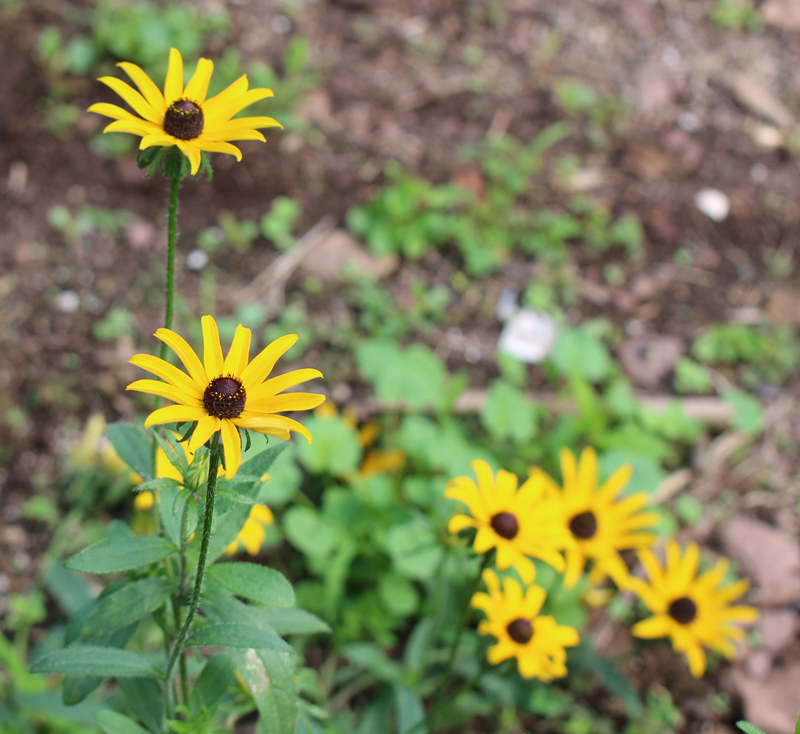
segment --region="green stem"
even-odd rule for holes
[[[168,212],[168,243],[166,289],[166,308],[164,328],[171,329],[173,320],[175,295],[175,259],[177,235],[177,219],[178,199],[180,176],[172,176],[170,182]],[[166,343],[162,343],[161,352],[161,358],[165,360],[167,347]]]
[[[168,661],[165,675],[166,687],[165,703],[168,717],[170,713],[172,694],[172,676],[178,659],[181,655],[198,607],[201,592],[211,535],[211,530],[214,508],[217,474],[221,458],[221,449],[218,431],[214,436],[211,443],[202,539],[194,585],[186,617],[173,644]]]
[[[433,733],[442,697],[450,680],[458,648],[467,625],[472,608],[469,601],[479,588],[483,571],[487,568],[494,558],[494,551],[484,554],[480,568],[471,588],[460,618],[456,634],[451,644],[448,657],[443,676],[434,694],[432,708],[426,720],[428,732]]]

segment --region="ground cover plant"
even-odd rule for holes
[[[680,84],[684,61],[706,44],[786,64],[792,55],[769,7],[708,1],[697,13],[679,2],[656,12],[648,5],[554,9],[475,2],[393,8],[351,3],[203,6],[108,2],[64,5],[68,13],[4,4],[1,32],[39,87],[25,87],[23,65],[10,63],[6,93],[19,100],[7,150],[9,228],[2,232],[3,385],[0,557],[0,731],[19,732],[519,732],[747,731],[788,732],[795,728],[793,593],[797,527],[795,377],[797,359],[791,193],[797,189],[790,128],[793,95],[759,104],[740,77],[715,78],[708,87],[735,96],[736,105]],[[727,191],[731,214],[719,220],[694,204],[694,192],[713,183]],[[637,87],[609,49],[655,54]],[[597,48],[611,76],[592,74],[580,55]],[[701,43],[689,48],[679,32],[688,22]]]

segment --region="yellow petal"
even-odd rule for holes
[[[121,67],[136,85],[146,100],[156,112],[163,116],[167,107],[163,95],[156,85],[142,69],[136,65],[128,62],[121,62],[116,65]]]
[[[472,528],[476,527],[475,521],[471,518],[465,515],[455,515],[448,521],[448,532],[454,535],[466,528]]]
[[[188,142],[176,139],[176,144],[189,160],[191,165],[191,171],[192,175],[195,175],[199,169],[201,161],[201,153],[199,148],[195,145],[193,141]]]
[[[273,396],[288,388],[318,377],[322,379],[323,375],[320,371],[312,368],[306,368],[298,370],[294,370],[279,376],[272,378],[248,391],[247,396],[248,401],[251,399],[255,400]]]
[[[248,362],[251,339],[251,331],[240,324],[236,330],[232,343],[222,369],[222,374],[240,376]]]
[[[118,94],[143,118],[161,127],[163,122],[163,114],[155,110],[139,92],[134,89],[124,81],[115,77],[102,77],[99,80],[111,88]]]
[[[174,422],[178,423],[181,422],[198,421],[207,415],[207,411],[203,408],[194,407],[179,405],[174,405],[158,409],[149,415],[145,422],[145,428],[155,425]]]
[[[162,132],[158,134],[147,135],[142,138],[139,148],[143,150],[153,146],[160,146],[169,147],[177,144],[177,140],[171,136]]]
[[[194,382],[190,377],[174,366],[165,361],[152,355],[138,354],[131,358],[129,362],[134,365],[146,370],[154,374],[178,388],[189,395],[198,399],[202,400],[204,389]]]
[[[206,125],[203,132],[213,133],[238,130],[244,128],[252,128],[250,129],[279,126],[281,125],[271,117],[261,116],[257,117],[251,117],[235,118],[225,121],[218,122],[213,125]]]
[[[202,317],[201,321],[204,347],[203,357],[206,373],[210,381],[223,375],[223,367],[224,363],[218,328],[213,317],[207,315]]]
[[[290,334],[281,337],[268,345],[249,363],[240,376],[246,391],[248,391],[264,381],[274,367],[277,361],[298,339],[297,335]]]
[[[215,96],[205,101],[203,109],[206,125],[211,125],[221,109],[231,100],[244,94],[248,89],[248,82],[246,74],[242,76],[224,90]]]
[[[193,452],[206,443],[217,430],[220,430],[220,420],[217,416],[208,415],[200,419],[193,433],[188,446],[189,450]]]
[[[674,621],[666,614],[659,614],[636,623],[631,630],[633,635],[640,638],[651,639],[659,638],[668,636],[675,625]]]
[[[274,521],[274,517],[270,508],[265,505],[254,505],[251,510],[250,517],[264,525],[271,525]]]
[[[182,390],[168,383],[153,380],[143,379],[130,384],[126,389],[136,391],[148,393],[166,398],[178,404],[190,406],[202,406],[202,401],[198,398],[187,394]]]
[[[119,120],[137,121],[142,122],[142,120],[126,110],[116,105],[105,103],[97,103],[90,106],[87,111],[99,114]]]
[[[143,120],[117,120],[106,126],[103,131],[104,133],[113,132],[118,132],[129,133],[142,136],[157,135],[163,135],[163,131],[158,126]]]
[[[257,88],[248,91],[237,97],[231,99],[223,104],[214,106],[211,112],[207,112],[208,105],[204,105],[204,111],[210,124],[216,124],[221,121],[228,120],[244,108],[262,99],[273,96],[273,92],[267,89]]]
[[[202,137],[194,140],[192,142],[198,149],[210,152],[218,152],[233,155],[240,162],[242,158],[242,154],[239,148],[226,142],[216,142],[205,139]]]
[[[210,132],[204,131],[202,135],[201,140],[213,142],[222,141],[249,140],[258,140],[262,142],[266,142],[264,135],[257,130],[246,128],[240,128],[234,130],[219,132]]]
[[[247,401],[247,409],[252,411],[269,413],[290,412],[313,409],[325,401],[325,396],[315,393],[294,392],[296,393],[286,393],[253,401]]]
[[[238,431],[235,425],[229,419],[221,419],[221,434],[224,448],[226,471],[225,475],[227,479],[231,479],[237,473],[241,460],[241,439]]]
[[[286,430],[292,430],[297,432],[304,436],[310,444],[312,441],[312,435],[303,425],[294,420],[284,416],[249,416],[244,415],[232,420],[236,425],[251,430],[276,436],[280,438],[285,437]]]
[[[167,108],[183,96],[183,64],[180,52],[173,47],[170,51],[169,65],[165,83],[164,95]]]
[[[164,328],[160,328],[155,332],[155,337],[165,343],[173,349],[178,356],[192,378],[198,385],[204,387],[208,385],[209,379],[203,365],[195,352],[182,336],[171,330]]]
[[[213,70],[213,62],[207,59],[201,58],[198,62],[195,72],[183,91],[182,96],[192,101],[201,106],[205,100],[209,83]]]
[[[148,510],[152,508],[154,504],[154,497],[151,491],[144,491],[137,494],[134,500],[134,506],[140,510]]]

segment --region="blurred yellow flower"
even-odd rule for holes
[[[492,548],[497,548],[497,565],[502,571],[513,565],[526,583],[532,583],[535,577],[535,567],[529,557],[539,558],[560,571],[564,570],[564,559],[559,551],[569,547],[572,541],[563,524],[561,505],[546,496],[546,485],[533,475],[517,490],[518,481],[516,476],[502,469],[498,471],[496,481],[489,466],[483,459],[471,462],[479,483],[466,476],[458,477],[450,481],[444,496],[464,502],[472,516],[458,514],[452,517],[448,525],[449,532],[455,534],[468,527],[477,529],[474,544],[475,553],[483,554]]]
[[[730,564],[724,559],[719,560],[714,568],[698,576],[699,547],[694,543],[689,543],[682,555],[680,547],[673,539],[666,544],[666,563],[663,567],[649,548],[637,554],[648,575],[649,582],[636,578],[631,578],[630,587],[655,615],[634,625],[631,633],[642,638],[670,637],[675,650],[686,655],[692,676],[701,677],[707,668],[704,647],[714,649],[728,658],[734,658],[736,650],[731,641],[743,639],[744,631],[734,624],[754,622],[758,616],[758,610],[749,606],[734,606],[730,603],[742,596],[750,586],[745,579],[722,585]]]
[[[249,555],[256,556],[259,552],[266,537],[266,527],[273,523],[274,518],[270,508],[264,505],[253,505],[248,518],[236,539],[226,548],[226,554],[233,555],[242,545]]]
[[[546,596],[544,589],[535,585],[528,587],[524,593],[519,583],[513,578],[504,579],[502,587],[497,575],[490,569],[486,569],[482,576],[488,588],[488,593],[478,592],[472,598],[470,605],[485,612],[487,619],[480,622],[478,629],[479,634],[489,634],[497,638],[497,644],[490,648],[487,655],[489,663],[496,665],[512,657],[516,658],[520,674],[526,678],[537,678],[546,681],[565,676],[567,672],[565,648],[579,644],[579,636],[576,630],[568,626],[558,625],[552,616],[539,616]]]
[[[228,153],[241,160],[242,152],[228,141],[245,140],[266,140],[257,128],[282,127],[277,121],[269,117],[232,117],[244,108],[264,98],[274,96],[270,89],[249,89],[245,74],[215,97],[205,99],[213,69],[213,61],[201,58],[191,79],[185,87],[183,83],[183,60],[178,50],[173,48],[170,53],[169,64],[163,94],[141,68],[125,61],[118,64],[138,87],[139,92],[122,80],[114,77],[101,77],[101,81],[122,97],[139,116],[113,104],[99,103],[93,105],[87,110],[115,119],[103,132],[124,132],[142,136],[140,149],[156,146],[177,146],[190,161],[192,174],[197,173],[201,162],[201,151]]]
[[[159,328],[154,335],[171,347],[178,355],[188,374],[156,356],[137,354],[129,362],[160,377],[164,382],[153,380],[139,380],[129,385],[127,389],[153,394],[172,400],[176,404],[155,410],[145,421],[145,428],[158,424],[197,421],[187,449],[194,452],[219,430],[224,448],[226,478],[231,479],[236,473],[241,462],[242,443],[238,429],[246,429],[288,440],[291,431],[300,432],[310,444],[313,436],[300,422],[278,414],[315,408],[326,399],[322,394],[297,392],[279,395],[283,390],[322,375],[318,370],[309,368],[292,371],[267,380],[277,361],[297,340],[297,335],[286,335],[272,342],[250,362],[249,357],[251,331],[239,324],[229,351],[224,359],[216,323],[211,316],[203,316],[202,323],[204,348],[202,361],[182,337],[169,329]]]
[[[547,486],[548,493],[560,497],[563,503],[563,520],[575,542],[566,551],[566,570],[564,583],[567,588],[573,588],[579,580],[588,559],[594,563],[592,582],[598,583],[606,573],[620,588],[624,588],[629,578],[629,573],[619,551],[640,549],[654,545],[657,537],[650,531],[659,519],[655,513],[642,511],[648,500],[646,493],[642,492],[618,500],[619,493],[631,477],[632,469],[628,464],[619,468],[598,488],[597,455],[593,448],[585,448],[578,463],[570,450],[562,449],[560,453],[563,479],[563,490],[541,469],[535,468],[532,474]]]

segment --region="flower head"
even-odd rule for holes
[[[94,104],[87,110],[115,119],[103,132],[126,132],[142,136],[140,149],[156,146],[177,146],[190,160],[192,175],[198,171],[201,160],[201,151],[229,153],[241,161],[242,152],[228,141],[243,140],[266,140],[258,128],[281,126],[276,120],[268,117],[233,117],[238,112],[257,101],[273,95],[270,89],[249,89],[246,74],[219,94],[207,100],[206,95],[213,69],[213,61],[200,58],[194,74],[185,88],[183,82],[183,62],[179,50],[172,48],[169,63],[163,94],[142,69],[132,63],[122,62],[118,64],[138,87],[139,92],[125,82],[115,77],[101,77],[101,81],[120,95],[139,116],[135,115],[116,105],[105,103]]]
[[[219,430],[223,444],[227,479],[233,478],[241,462],[241,439],[237,429],[246,429],[285,439],[290,438],[290,430],[300,433],[311,443],[311,433],[298,422],[279,413],[312,409],[324,401],[324,395],[298,392],[279,395],[285,389],[323,375],[318,370],[307,368],[294,371],[266,380],[279,358],[297,341],[297,335],[286,335],[272,342],[249,362],[251,331],[240,324],[237,328],[228,354],[223,358],[218,329],[212,316],[203,316],[202,323],[204,348],[202,363],[194,351],[180,335],[163,327],[154,334],[175,351],[189,374],[159,358],[144,354],[136,354],[129,362],[160,377],[164,382],[149,379],[133,382],[127,389],[158,395],[173,401],[174,405],[161,408],[150,414],[144,427],[174,422],[198,422],[188,446],[188,452],[194,452]]]
[[[247,520],[234,541],[226,548],[226,554],[231,555],[237,552],[241,545],[250,556],[257,556],[266,537],[266,532],[265,528],[273,523],[274,518],[270,508],[264,505],[253,505]]]
[[[526,583],[531,583],[535,576],[535,568],[529,556],[541,559],[560,571],[564,570],[564,558],[559,552],[572,542],[563,526],[560,505],[546,497],[546,486],[533,475],[517,491],[518,477],[504,470],[498,470],[496,481],[488,464],[481,459],[471,463],[479,483],[466,476],[457,477],[450,482],[444,496],[461,501],[468,506],[471,516],[459,514],[452,517],[447,529],[454,534],[467,527],[477,528],[474,544],[475,553],[484,553],[493,548],[497,548],[497,565],[502,571],[513,565]]]
[[[656,535],[647,531],[659,521],[655,513],[641,511],[647,503],[647,494],[642,492],[618,500],[618,495],[630,478],[633,469],[628,465],[621,466],[598,488],[597,456],[593,448],[585,448],[578,463],[570,450],[564,449],[560,452],[564,489],[559,488],[547,474],[537,468],[533,474],[548,486],[548,490],[561,496],[563,503],[564,520],[575,543],[566,552],[565,587],[572,588],[578,583],[588,559],[594,562],[594,581],[607,574],[622,588],[629,578],[628,570],[618,551],[650,547],[656,542]]]
[[[722,586],[729,566],[727,559],[720,559],[714,568],[698,576],[699,547],[691,542],[682,554],[678,544],[671,539],[666,545],[666,564],[663,568],[650,549],[646,549],[637,554],[649,577],[649,583],[639,578],[632,578],[630,586],[655,615],[638,623],[631,629],[634,635],[643,638],[670,637],[676,651],[686,654],[692,675],[699,678],[707,668],[704,647],[714,649],[729,658],[735,657],[735,649],[731,641],[742,639],[744,631],[733,623],[756,621],[759,612],[753,607],[730,605],[749,589],[749,582],[744,579]]]
[[[537,678],[546,681],[567,675],[565,647],[577,645],[580,638],[576,630],[567,626],[558,625],[552,616],[539,616],[546,595],[544,589],[535,585],[528,587],[524,593],[519,583],[513,578],[504,579],[502,587],[497,575],[490,569],[486,569],[482,576],[488,588],[489,593],[478,592],[472,597],[471,605],[485,612],[488,618],[480,623],[477,630],[481,634],[492,634],[498,643],[489,649],[487,656],[489,662],[494,665],[512,657],[516,658],[521,676],[528,678]]]

